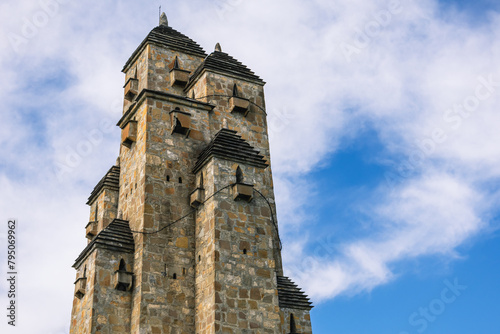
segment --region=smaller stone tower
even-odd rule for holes
[[[208,54],[192,39],[169,27],[166,16],[162,14],[159,26],[153,29],[134,52],[123,68],[125,75],[123,115],[117,124],[122,130],[119,158],[93,190],[87,203],[91,209],[89,222],[86,227],[87,246],[73,264],[77,272],[70,334],[105,333],[163,334],[264,333],[287,334],[295,333],[312,334],[309,311],[313,307],[306,295],[283,273],[278,225],[276,218],[264,95],[264,81],[247,67],[223,51],[218,43],[213,53]]]

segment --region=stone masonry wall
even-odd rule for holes
[[[138,81],[138,92],[147,87],[148,79],[148,56],[150,47],[151,46],[147,45],[144,51],[140,53],[135,62],[128,67],[125,72],[125,83],[132,78],[136,78]],[[126,99],[124,99],[123,106],[123,112],[126,112],[133,102]]]
[[[103,189],[102,193],[99,196],[97,200],[98,210],[98,231],[100,231],[106,227],[117,217],[118,201],[118,195],[119,197],[118,191],[107,189]]]
[[[117,218],[118,206],[118,198],[119,194],[118,191],[108,189],[104,188],[97,197],[90,205],[90,211],[89,222],[97,221],[97,234],[101,231],[111,223],[113,219]],[[88,240],[89,243],[92,240]]]
[[[223,128],[224,120],[226,120],[228,128],[236,131],[262,154],[269,163],[270,159],[266,116],[265,112],[264,91],[262,85],[253,83],[211,72],[205,72],[198,80],[189,91],[187,96],[191,96],[191,90],[195,91],[197,99],[217,106],[210,115],[210,121],[208,125],[210,129],[212,136]],[[250,110],[246,116],[242,113],[237,112],[231,113],[230,110],[229,100],[233,93],[233,87],[235,82],[239,88],[239,96],[251,100]]]
[[[209,137],[206,128],[208,111],[195,108],[180,104],[181,111],[191,114],[190,136],[171,132],[172,126],[170,112],[180,105],[174,101],[162,100],[158,98],[147,98],[148,112],[145,185],[144,230],[149,231],[157,231],[170,222],[177,220],[191,211],[188,198],[195,185],[195,178],[191,171],[197,154],[205,144],[204,139]],[[195,244],[194,233],[194,221],[191,215],[158,233],[145,236],[143,247],[143,265],[142,270],[143,284],[142,300],[146,301],[141,308],[141,313],[150,323],[140,327],[159,333],[194,333],[195,300],[194,279],[195,261],[194,248]]]
[[[281,322],[284,330],[283,333],[291,333],[290,326],[290,315],[293,314],[295,321],[296,326],[298,333],[305,334],[312,334],[311,320],[309,311],[307,310],[296,309],[282,308],[281,311]]]
[[[172,85],[170,78],[170,71],[177,56],[180,69],[188,71],[192,73],[202,63],[203,58],[183,53],[155,45],[151,45],[148,56],[148,89],[165,92],[181,96],[184,95],[184,87],[177,85]]]
[[[118,212],[119,217],[129,221],[129,224],[132,231],[141,231],[143,226],[144,212],[145,188],[145,154],[147,138],[147,105],[138,106],[134,120],[137,121],[137,140],[132,144],[130,148],[120,145],[120,190]],[[138,233],[133,233],[135,245],[134,262],[134,266],[133,271],[135,275],[135,281],[132,294],[132,305],[131,324],[132,332],[135,333],[139,328],[142,287],[143,245],[144,239],[143,235]]]
[[[175,107],[171,104],[163,106],[161,101],[146,99],[138,109],[134,118],[138,123],[137,142],[129,149],[121,146],[121,165],[120,206],[124,219],[129,220],[132,230],[141,231],[153,231],[161,228],[161,224],[185,212],[189,207],[187,200],[191,175],[185,170],[181,172],[181,162],[185,161],[180,148],[171,153],[166,148],[176,148],[173,139],[169,140],[171,125],[169,112]],[[142,331],[167,334],[169,326],[180,329],[189,327],[190,322],[194,327],[194,255],[192,249],[194,249],[194,222],[189,220],[155,235],[134,234],[136,246],[134,273],[138,276],[134,290],[132,320],[132,332]],[[133,76],[136,69],[139,82],[139,92],[144,88],[173,93],[182,94],[182,88],[170,84],[169,68],[177,55],[181,69],[193,70],[202,60],[198,58],[185,55],[153,45],[148,45],[126,73],[126,80]],[[199,139],[203,138],[202,133],[193,129],[191,136]],[[124,102],[125,111],[132,103]],[[168,182],[166,176],[172,177]],[[174,272],[177,279],[173,280]]]
[[[196,329],[195,334],[215,334],[215,329],[215,263],[215,208],[217,204],[216,199],[214,198],[209,200],[198,208],[196,214]],[[214,168],[212,159],[197,175],[198,180],[203,174],[204,185],[203,194],[205,199],[212,195],[217,190],[227,185],[216,185],[213,170]]]
[[[84,296],[80,299],[75,296],[73,298],[73,303],[71,321],[71,329],[70,334],[90,334],[92,327],[94,295],[95,270],[93,270],[95,266],[96,253],[94,252],[88,256],[86,260],[77,268],[76,279],[86,276],[87,278],[85,292]]]
[[[216,324],[216,332],[218,323],[223,332],[232,333],[281,333],[279,315],[278,297],[277,293],[275,252],[276,246],[276,232],[271,219],[271,212],[265,200],[255,195],[251,202],[233,200],[233,194],[230,192],[230,196],[220,200],[215,210],[215,230],[216,312],[215,316]],[[236,170],[238,166],[242,169],[245,183],[252,184],[261,191],[268,187],[265,170],[219,159],[214,159],[215,171],[215,176],[219,181],[235,179]]]
[[[115,289],[115,271],[119,269],[120,260],[124,260],[128,271],[132,270],[133,254],[122,254],[101,249],[96,249],[94,282],[94,290],[93,321],[92,328],[94,328],[96,334],[109,334],[130,333],[130,320],[132,291],[122,291]]]
[[[200,323],[197,333],[282,333],[276,284],[276,264],[274,260],[275,244],[275,231],[271,221],[271,213],[267,204],[261,197],[255,197],[249,204],[245,201],[234,201],[232,191],[228,188],[207,201],[197,214],[197,254],[201,259],[198,264],[197,273],[205,275],[197,280],[198,313],[197,318]],[[217,190],[235,182],[235,174],[238,166],[242,169],[246,183],[254,184],[257,189],[267,188],[264,179],[264,170],[216,158],[212,158],[202,171],[209,181],[205,189],[205,196],[209,196]],[[214,328],[206,327],[205,323],[210,324],[212,315],[215,321]],[[211,302],[214,295],[213,306],[207,303]],[[212,211],[215,217],[209,216]]]

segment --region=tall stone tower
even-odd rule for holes
[[[226,333],[312,333],[309,311],[312,307],[306,295],[283,273],[280,242],[275,209],[263,87],[265,83],[252,71],[216,46],[215,51],[208,55],[197,43],[169,26],[166,16],[162,13],[159,26],[153,29],[134,52],[124,66],[125,84],[123,115],[117,124],[122,130],[119,158],[93,190],[87,203],[90,207],[90,221],[86,227],[87,246],[77,258],[73,267],[77,270],[70,333],[199,334]]]

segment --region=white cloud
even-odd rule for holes
[[[319,302],[342,293],[350,294],[372,289],[393,279],[399,273],[393,269],[402,261],[424,255],[434,254],[451,257],[455,257],[454,249],[485,226],[486,222],[481,219],[484,201],[480,194],[453,177],[449,175],[430,173],[401,186],[393,192],[391,196],[378,203],[371,212],[375,215],[374,220],[378,225],[371,235],[352,242],[339,245],[339,254],[334,259],[314,256],[304,258],[297,254],[302,262],[289,263],[289,269],[315,301]]]

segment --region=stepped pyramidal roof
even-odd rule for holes
[[[265,83],[262,79],[246,66],[228,54],[224,52],[222,52],[219,44],[217,44],[216,50],[208,56],[193,74],[190,79],[190,81],[187,86],[189,87],[191,82],[195,81],[201,73],[205,70],[211,70],[217,72],[221,72],[225,74],[263,84]]]
[[[200,57],[207,57],[206,53],[201,46],[189,37],[170,27],[167,24],[163,23],[151,30],[151,31],[133,53],[127,61],[123,69],[124,70],[130,65],[140,52],[144,46],[150,43],[155,44],[188,54]]]
[[[309,310],[313,308],[312,304],[310,300],[306,294],[292,281],[288,277],[282,276],[277,276],[278,290],[278,294],[280,307],[290,308],[297,309],[304,309]]]
[[[105,188],[118,191],[119,187],[120,167],[116,166],[112,166],[106,174],[98,183],[94,188],[89,197],[87,204],[93,202],[95,198],[99,195],[100,191]]]
[[[160,21],[160,25],[151,30],[151,31],[138,47],[127,61],[123,69],[124,72],[138,55],[146,44],[150,43],[169,48],[173,50],[200,57],[205,58],[203,62],[191,76],[188,85],[197,79],[200,74],[205,70],[210,70],[252,81],[261,84],[266,84],[262,79],[246,66],[228,54],[224,52],[218,42],[214,51],[209,56],[200,45],[190,38],[169,26],[166,17],[163,13]]]
[[[236,131],[223,128],[216,134],[214,138],[200,154],[193,170],[193,174],[200,170],[207,161],[213,156],[237,162],[245,163],[256,167],[265,168],[268,166],[263,156],[258,153],[260,152],[253,147],[239,135],[238,135]]]
[[[130,253],[134,253],[134,241],[132,233],[130,229],[128,220],[114,219],[111,223],[98,234],[92,240],[80,254],[75,261],[74,267],[78,266],[81,261],[85,260],[88,254],[95,248],[101,248],[119,252]]]

